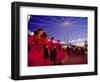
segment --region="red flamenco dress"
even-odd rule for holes
[[[44,57],[44,65],[46,66],[50,65],[51,61],[50,63],[50,52],[49,43],[48,39],[44,38],[44,53],[43,51]]]
[[[56,61],[58,62],[62,62],[62,61],[64,58],[64,52],[62,47],[61,44],[57,43],[59,44],[56,44],[56,48],[57,46],[56,51]]]
[[[30,51],[34,43],[34,35],[28,35],[28,53]]]
[[[42,37],[38,38],[40,37],[36,36],[34,38],[34,45],[33,45],[31,50],[30,51],[28,55],[28,66],[43,66],[44,65],[44,61],[43,48],[43,44]]]

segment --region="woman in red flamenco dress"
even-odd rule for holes
[[[44,32],[43,35],[43,45],[44,43],[43,47],[43,51],[45,52],[43,52],[44,56],[44,65],[46,66],[50,65],[50,51],[48,38],[47,34]]]
[[[58,64],[62,64],[62,62],[64,58],[64,52],[62,47],[60,43],[60,41],[59,39],[56,45],[56,63]]]
[[[43,39],[42,34],[43,36],[43,30],[42,29],[38,29],[36,34],[34,36],[34,46],[33,44],[32,48],[28,54],[28,66],[43,66],[44,65],[44,61],[43,48]]]

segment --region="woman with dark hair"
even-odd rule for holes
[[[54,42],[53,43],[54,37],[51,37],[51,41],[49,42],[50,46],[49,44],[50,48],[50,56],[51,64],[56,64],[56,46]]]
[[[56,64],[56,47],[54,46],[53,45],[50,49],[50,56],[51,64]]]
[[[44,49],[44,59],[46,59],[50,56],[47,55],[49,55],[48,50],[48,37],[46,33],[44,31],[43,36],[43,38],[44,42],[43,40],[44,46],[43,45]]]
[[[43,36],[42,36],[44,32],[43,31],[40,27],[39,30],[38,28],[36,32],[35,30],[34,43],[34,44],[30,52],[29,51],[28,60],[28,66],[43,66],[44,65],[44,61],[43,48]]]
[[[50,55],[49,46],[48,37],[46,33],[44,31],[43,36],[43,40],[44,46],[43,44],[44,56],[44,64],[46,65],[50,65]]]

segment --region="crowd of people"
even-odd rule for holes
[[[55,65],[62,64],[62,60],[64,59],[64,51],[60,43],[60,40],[57,40],[57,43],[55,43],[53,42],[54,38],[55,37],[51,37],[49,41],[48,36],[43,30],[44,29],[38,28],[35,32],[34,30],[34,35],[28,35],[28,66],[43,66],[47,65],[45,66],[50,65]]]
[[[66,49],[68,54],[81,55],[82,56],[87,55],[87,47],[88,49],[87,41],[85,41],[83,46],[79,46],[71,45],[71,43],[68,47],[67,45],[67,49]]]
[[[62,44],[61,44],[60,40],[57,40],[56,44],[55,42],[52,41],[54,41],[54,37],[52,37],[49,39],[48,40],[48,35],[42,30],[44,29],[38,28],[35,32],[34,30],[34,35],[30,35],[29,33],[28,38],[28,66],[41,66],[56,65],[60,65],[64,64],[64,60],[63,62],[65,56],[68,55],[72,54],[73,55],[79,55],[84,56],[82,55],[87,55],[87,48],[88,44],[87,46],[87,41],[84,42],[84,46],[80,47],[80,46],[73,45],[71,44],[67,45],[67,48],[63,48]]]

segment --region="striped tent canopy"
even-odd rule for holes
[[[59,41],[66,43],[71,43],[79,41],[83,41],[87,40],[87,34],[88,30],[87,25],[88,27],[87,23],[88,25],[88,18],[86,17],[80,17],[64,16],[54,16],[38,15],[29,15],[28,18],[28,30],[32,32],[36,31],[38,28],[41,28],[45,31],[43,32],[46,32],[49,38],[54,37],[56,41],[57,40],[61,40]]]

